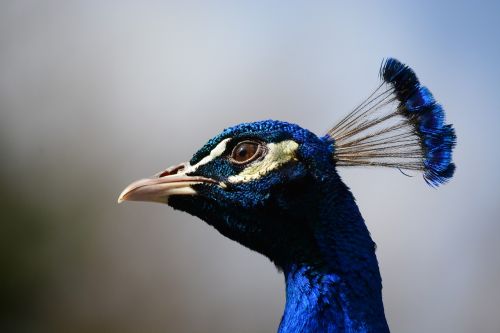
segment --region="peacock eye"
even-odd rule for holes
[[[239,164],[243,164],[248,163],[256,159],[262,155],[264,151],[260,143],[251,141],[244,141],[237,144],[233,149],[231,155],[231,159],[233,163]]]

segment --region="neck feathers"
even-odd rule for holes
[[[383,310],[381,297],[373,297],[366,289],[367,285],[366,281],[355,281],[342,278],[339,274],[331,272],[319,272],[316,268],[295,266],[285,271],[286,287],[286,306],[279,329],[279,333],[299,332],[381,332],[389,332]]]
[[[293,263],[284,268],[286,283],[286,305],[279,331],[280,333],[301,332],[389,332],[384,313],[381,290],[381,279],[375,252],[375,247],[351,193],[345,186],[340,186],[335,193],[328,196],[321,196],[327,201],[320,203],[318,207],[327,207],[317,215],[314,230],[320,259],[310,262]]]

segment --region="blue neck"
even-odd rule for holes
[[[350,192],[345,188],[346,192],[328,200],[329,204],[319,203],[320,210],[314,221],[315,238],[319,254],[313,260],[297,261],[283,267],[286,283],[286,305],[278,333],[301,332],[367,332],[388,333],[389,329],[385,318],[382,300],[382,284],[375,252],[375,246]]]
[[[301,332],[389,332],[383,312],[381,299],[378,306],[374,306],[373,302],[353,293],[353,286],[334,273],[322,273],[318,274],[316,270],[310,267],[299,267],[295,266],[285,271],[286,287],[286,305],[278,333]],[[360,312],[360,308],[365,311]]]

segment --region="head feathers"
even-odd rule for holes
[[[380,76],[383,81],[377,89],[362,103],[350,113],[328,132],[327,137],[334,141],[335,147],[334,157],[338,166],[383,166],[401,169],[421,171],[427,183],[432,186],[437,186],[446,182],[452,177],[455,169],[452,159],[452,151],[456,142],[455,132],[451,125],[446,125],[444,111],[427,88],[421,85],[413,70],[395,59],[390,58],[383,62],[380,71]]]

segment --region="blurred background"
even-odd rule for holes
[[[161,205],[142,203],[116,204],[117,195],[131,181],[153,174],[170,165],[187,160],[207,140],[228,125],[271,118],[292,121],[321,135],[378,85],[378,69],[383,57],[393,56],[412,66],[446,109],[459,137],[455,153],[456,175],[449,184],[434,191],[420,177],[408,178],[393,170],[345,168],[339,172],[352,189],[378,248],[387,318],[393,332],[500,332],[500,188],[498,136],[500,119],[500,44],[499,1],[464,4],[454,1],[383,1],[379,2],[289,1],[81,1],[0,1],[0,332],[275,332],[284,306],[284,280],[273,265],[265,258],[225,238],[196,218]]]

